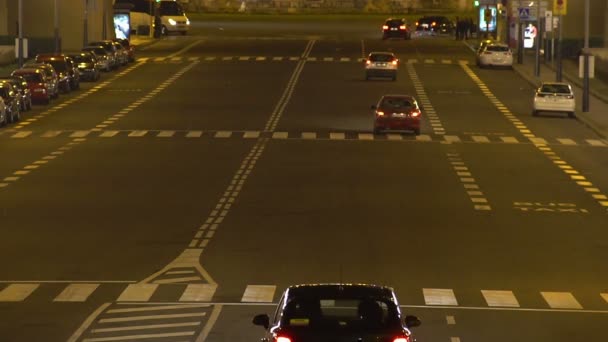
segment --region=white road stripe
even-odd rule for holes
[[[334,57],[327,57],[323,58],[323,61],[327,61],[327,62],[335,60],[332,58]]]
[[[189,336],[193,336],[195,333],[195,331],[189,331],[187,332],[164,333],[156,334],[152,334],[132,335],[112,337],[88,338],[83,339],[83,342],[97,342],[116,341],[120,341],[142,339],[153,339],[170,337]]]
[[[361,140],[374,140],[374,135],[370,133],[359,133],[358,135],[358,139]]]
[[[450,142],[461,142],[461,141],[460,137],[451,135],[445,135],[444,138],[445,141]]]
[[[145,306],[130,308],[132,307],[121,309],[111,309],[105,312],[109,314],[122,313],[145,312],[152,311],[156,311],[179,310],[183,310],[197,308],[207,308],[211,306],[208,304],[189,304],[187,305],[183,304],[178,305],[173,305]]]
[[[577,145],[577,144],[574,140],[565,138],[557,138],[558,142],[564,145]]]
[[[281,61],[285,58],[280,56],[275,56],[274,58],[273,56],[273,61]]]
[[[82,131],[76,131],[70,135],[70,137],[77,138],[82,138],[87,136],[91,131],[85,130],[87,131],[80,130]]]
[[[186,138],[197,138],[201,137],[203,132],[201,131],[190,131],[186,134]]]
[[[489,307],[521,307],[517,299],[514,295],[512,291],[501,291],[485,290],[481,290],[482,293]]]
[[[128,134],[128,137],[141,137],[145,136],[148,132],[147,130],[135,130]]]
[[[111,131],[105,131],[100,134],[99,137],[105,137],[110,138],[108,137],[113,137],[119,133],[119,131],[113,130]]]
[[[430,136],[428,135],[420,135],[416,136],[416,141],[423,141],[427,142],[432,140]]]
[[[485,136],[472,136],[473,141],[477,142],[478,143],[488,143],[490,142],[488,138]]]
[[[256,57],[255,61],[256,60],[257,61],[264,61],[268,58],[262,56]]]
[[[184,327],[191,326],[197,326],[201,324],[201,322],[188,322],[184,323],[162,324],[145,325],[135,326],[131,326],[115,328],[108,328],[92,329],[91,332],[93,333],[116,332],[120,331],[139,330],[155,329],[170,328]]]
[[[434,64],[435,62],[435,60],[431,59],[426,59],[425,58],[424,63],[429,64]]]
[[[203,301],[207,302],[211,301],[214,294],[217,288],[217,284],[189,284],[183,293],[179,301],[196,301],[194,302]]]
[[[206,316],[206,312],[200,313],[175,314],[156,315],[142,316],[125,317],[115,318],[105,318],[98,321],[100,323],[109,323],[124,322],[128,322],[146,320],[154,320],[156,319],[161,320],[178,318],[195,317],[202,317]]]
[[[603,299],[608,303],[608,293],[602,293],[600,294]]]
[[[424,298],[427,305],[442,305],[457,306],[458,304],[457,300],[452,289],[432,289],[424,288],[423,291]]]
[[[539,144],[546,145],[547,143],[547,141],[545,139],[541,138],[529,138],[530,141],[535,144]]]
[[[260,132],[258,131],[248,131],[244,133],[243,137],[246,138],[259,138],[260,134]]]
[[[569,292],[541,292],[541,294],[549,306],[553,309],[582,309],[582,307],[573,295]]]
[[[48,131],[41,135],[41,137],[45,138],[49,138],[56,137],[62,133],[62,131]]]
[[[21,131],[11,136],[11,138],[25,138],[31,135],[32,133],[32,131]]]
[[[58,296],[54,298],[53,302],[82,302],[86,301],[91,294],[99,287],[99,284],[88,284],[71,284],[66,287]]]
[[[287,139],[288,137],[288,132],[275,132],[272,134],[272,138],[275,139]]]
[[[219,131],[213,136],[216,138],[230,138],[232,136],[232,132],[230,131]]]
[[[157,135],[157,137],[168,138],[169,138],[174,136],[176,132],[174,131],[160,131]]]
[[[0,302],[19,302],[24,300],[33,292],[39,287],[39,284],[10,284],[4,289],[0,292]]]
[[[592,139],[588,139],[586,140],[590,145],[595,146],[608,146],[605,143],[600,140]]]
[[[276,286],[272,285],[248,285],[242,297],[241,302],[272,302],[276,288]]]
[[[246,61],[250,59],[250,57],[248,56],[242,56],[237,59],[240,61]]]
[[[398,134],[390,134],[390,133],[386,135],[388,140],[394,141],[398,140],[402,140],[403,139],[402,135]]]
[[[317,134],[314,132],[303,132],[301,136],[302,136],[303,139],[315,139],[317,138]]]
[[[191,277],[185,277],[171,278],[155,280],[154,279],[153,283],[158,284],[167,284],[182,283],[192,281],[197,281],[201,279],[199,276],[193,276]]]
[[[505,143],[519,143],[519,141],[514,137],[501,137],[501,140]]]
[[[339,61],[344,62],[349,62],[351,59],[348,57],[343,57],[339,59],[341,60]]]
[[[121,294],[117,300],[118,301],[149,301],[151,297],[157,289],[158,284],[130,284]]]
[[[330,133],[330,139],[333,140],[344,140],[345,138],[345,133]]]

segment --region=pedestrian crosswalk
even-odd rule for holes
[[[298,56],[202,56],[184,57],[140,57],[136,60],[141,63],[179,63],[202,62],[292,62],[298,62],[302,60],[309,62],[353,63],[361,63],[365,62],[366,58],[350,56],[310,56],[306,57]],[[448,65],[452,64],[456,65],[469,63],[472,61],[461,59],[428,59],[408,58],[401,62],[410,63],[435,64]]]
[[[256,131],[206,130],[104,130],[96,129],[92,130],[64,130],[42,131],[26,131],[22,130],[9,132],[7,131],[0,135],[0,139],[8,139],[21,140],[29,138],[41,138],[45,139],[60,138],[98,138],[102,139],[117,138],[152,138],[167,139],[171,138],[188,139],[200,138],[221,139],[252,139],[265,138],[277,140],[327,140],[340,141],[349,140],[372,141],[393,141],[430,142],[450,144],[466,143],[483,144],[538,144],[572,146],[608,147],[608,140],[604,139],[542,138],[535,137],[531,138],[497,135],[493,134],[488,135],[474,134],[455,135],[449,134],[422,134],[417,136],[412,134],[404,133],[373,134],[368,132],[350,131],[333,132],[329,131]]]
[[[37,300],[58,303],[73,302],[88,302],[98,292],[102,293],[97,298],[103,297],[104,301],[127,304],[174,303],[190,304],[195,303],[232,303],[277,303],[283,289],[276,285],[266,284],[255,284],[245,285],[237,291],[233,288],[223,288],[219,285],[202,283],[198,284],[118,283],[97,283],[93,282],[61,283],[16,283],[0,284],[0,303],[20,303]],[[480,290],[441,288],[403,289],[395,288],[402,305],[417,305],[445,307],[471,306],[474,302],[477,306],[492,308],[529,308],[549,310],[592,310],[608,312],[608,293],[598,293],[559,291],[532,291],[527,290],[485,289]],[[47,299],[40,299],[43,295]]]

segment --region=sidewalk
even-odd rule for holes
[[[578,64],[572,60],[564,59],[562,65],[562,81],[571,84],[575,93],[577,108],[576,115],[576,119],[583,123],[604,139],[608,138],[608,81],[601,80],[596,78],[590,80],[590,91],[589,112],[585,113],[582,112],[582,80],[578,76]],[[539,86],[542,81],[556,81],[555,67],[551,64],[544,64],[541,57],[540,77],[535,76],[534,71],[535,55],[524,54],[523,64],[517,64],[516,55],[514,57],[513,70],[535,87]],[[470,48],[475,51],[479,43],[475,38],[464,42]]]

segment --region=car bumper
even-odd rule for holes
[[[377,117],[375,121],[374,125],[376,129],[400,131],[401,130],[419,130],[421,125],[421,120],[418,118],[406,117],[408,118],[384,117]]]
[[[545,111],[568,112],[575,112],[575,103],[574,99],[570,100],[555,101],[539,100],[535,100],[533,106],[535,111]]]
[[[488,66],[512,66],[513,64],[513,59],[512,57],[508,58],[485,58],[481,57],[480,59],[479,57],[479,62],[481,65]]]
[[[405,38],[408,36],[408,32],[406,31],[398,30],[400,31],[383,31],[383,38]]]
[[[187,32],[189,29],[189,25],[183,24],[179,24],[175,25],[167,25],[165,26],[168,32]]]
[[[370,68],[365,71],[367,77],[394,77],[398,74],[396,69],[374,69]]]

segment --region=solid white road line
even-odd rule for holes
[[[241,302],[272,302],[276,288],[276,286],[272,285],[248,285],[242,297]]]
[[[10,284],[4,289],[0,292],[0,302],[19,302],[24,300],[33,292],[39,287],[39,284]]]
[[[175,305],[164,305],[150,306],[150,305],[117,309],[112,309],[107,311],[108,314],[140,312],[157,311],[178,310],[182,310],[196,308],[207,308],[211,306],[208,304],[177,304]]]
[[[100,324],[105,323],[130,322],[134,321],[149,320],[160,320],[180,318],[195,317],[203,317],[207,315],[204,311],[200,313],[173,314],[158,315],[140,316],[127,317],[111,318],[103,318],[98,321]]]
[[[82,302],[86,301],[91,294],[98,288],[100,284],[70,284],[56,297],[55,297],[53,301],[58,302]]]
[[[135,335],[123,336],[111,337],[91,338],[87,338],[83,339],[83,342],[99,342],[116,341],[120,341],[142,339],[154,339],[171,337],[190,336],[194,335],[196,331],[189,331],[185,332],[166,333],[156,334],[149,334]]]
[[[156,290],[158,286],[157,284],[130,284],[121,294],[117,300],[118,301],[149,301],[151,297]]]
[[[157,329],[168,328],[186,327],[191,326],[197,326],[201,324],[201,322],[188,322],[184,323],[162,324],[144,325],[136,326],[132,326],[113,328],[108,328],[92,329],[91,332],[93,333],[116,332],[122,331],[137,330]]]
[[[181,297],[179,301],[196,301],[194,302],[203,301],[207,302],[211,301],[214,294],[217,288],[217,284],[189,284],[186,288]]]
[[[482,293],[489,307],[520,307],[519,303],[512,291],[501,291],[485,290],[481,290]]]
[[[457,300],[452,289],[430,289],[424,288],[423,291],[424,298],[427,305],[444,305],[457,306],[458,304]]]
[[[549,306],[554,309],[582,309],[582,307],[573,295],[569,292],[541,292],[541,294]]]

